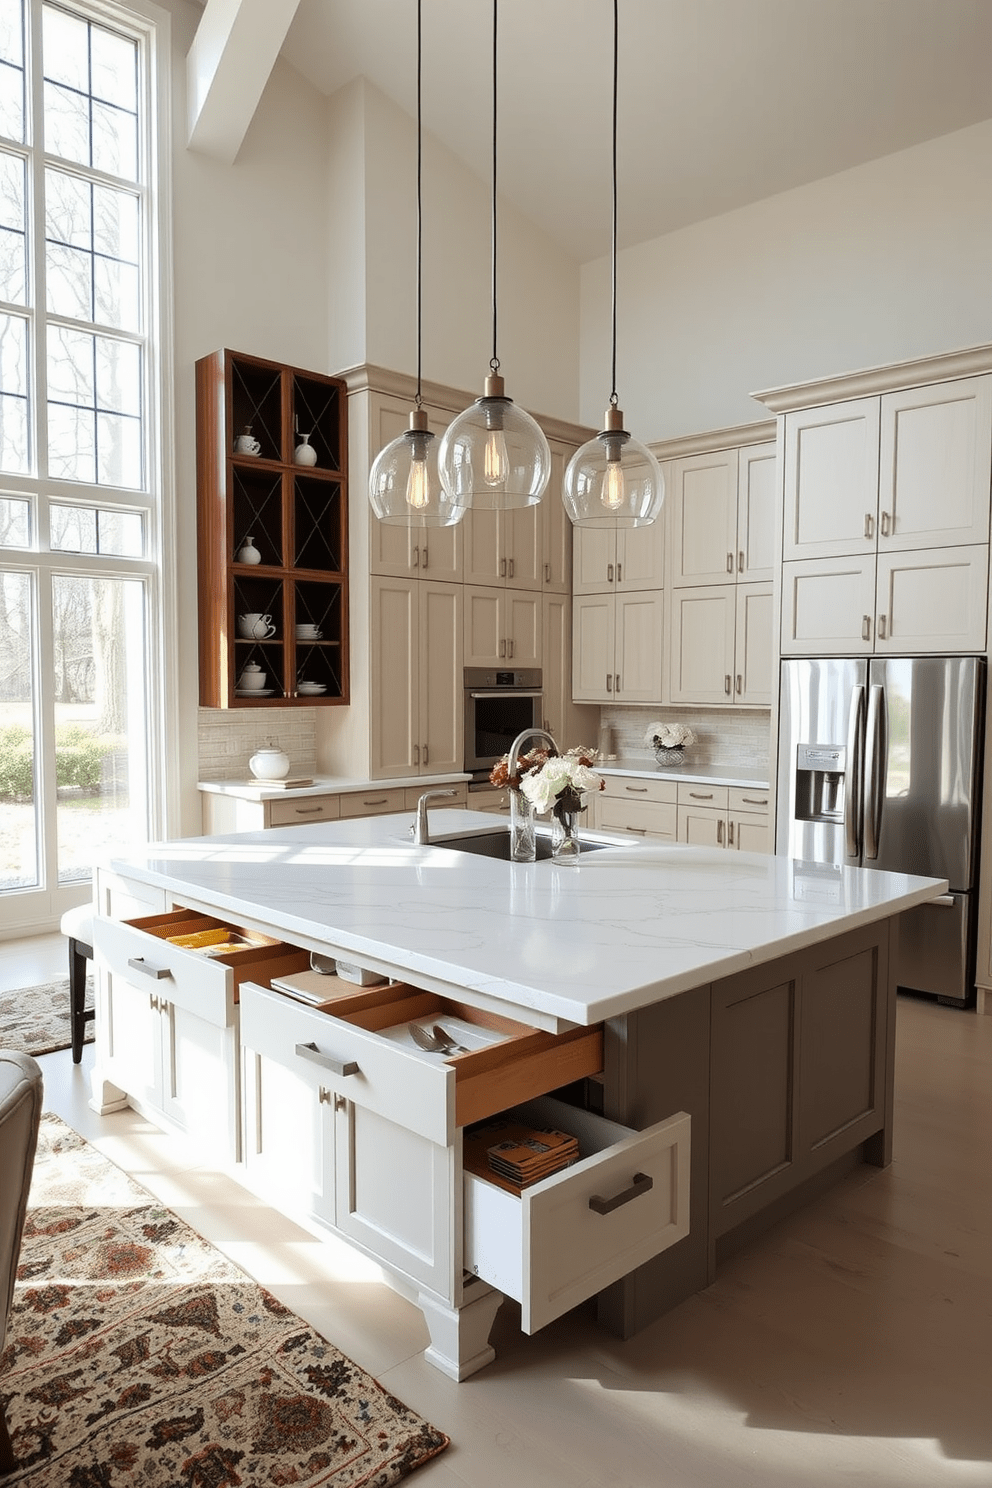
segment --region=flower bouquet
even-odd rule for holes
[[[644,743],[653,749],[657,761],[664,765],[681,765],[685,759],[685,749],[695,743],[695,735],[688,726],[678,723],[652,722],[644,735]]]
[[[591,767],[598,761],[598,751],[584,746],[578,746],[558,755],[546,755],[544,761],[531,768],[522,778],[520,788],[523,795],[539,814],[551,810],[553,816],[552,837],[552,858],[561,863],[577,863],[580,849],[577,832],[579,813],[584,810],[583,795],[588,790],[600,791],[606,787],[603,777]]]

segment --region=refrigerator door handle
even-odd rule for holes
[[[876,684],[871,686],[869,693],[866,733],[867,737],[865,769],[867,783],[865,813],[865,860],[877,858],[884,800],[887,753],[887,715],[883,685]]]
[[[852,688],[850,701],[844,789],[844,820],[846,857],[860,858],[860,808],[863,795],[864,701],[864,685],[858,684]]]

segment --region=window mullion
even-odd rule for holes
[[[31,269],[28,301],[31,324],[30,336],[34,403],[30,424],[34,447],[33,467],[40,481],[48,478],[47,361],[44,307],[46,295],[45,228],[46,216],[44,134],[44,97],[42,71],[42,6],[29,3],[28,45],[26,63],[26,75],[29,125],[28,142],[31,147],[29,200],[26,220],[31,237]]]

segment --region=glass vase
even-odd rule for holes
[[[685,749],[681,746],[675,746],[671,747],[657,746],[654,751],[656,760],[663,767],[679,766],[685,762]]]
[[[519,789],[510,788],[510,859],[514,862],[534,862],[536,858],[536,842],[534,812],[532,803]]]
[[[554,807],[552,818],[552,860],[556,863],[567,866],[578,865],[580,854],[580,843],[578,830],[580,810],[559,806]]]

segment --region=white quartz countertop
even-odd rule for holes
[[[597,767],[603,775],[627,775],[693,783],[703,783],[745,788],[771,789],[767,772],[734,764],[721,764],[695,765],[688,763],[680,767],[665,768],[656,764],[653,758],[618,757],[601,764]]]
[[[456,773],[372,780],[359,778],[314,776],[312,785],[301,787],[283,787],[255,779],[241,780],[199,781],[198,786],[199,791],[257,801],[272,799],[289,798],[411,787],[417,787],[425,791],[470,780],[472,776],[463,772]]]
[[[112,861],[115,870],[168,890],[177,900],[236,917],[236,922],[274,931],[282,937],[442,991],[462,990],[481,1005],[527,1008],[540,1026],[553,1027],[556,1020],[585,1025],[629,1011],[897,913],[947,891],[945,881],[892,873],[808,864],[783,857],[627,839],[608,850],[586,853],[576,868],[550,863],[514,864],[432,845],[419,848],[410,842],[408,813],[157,844]],[[430,816],[432,836],[499,829],[502,823],[482,813],[437,809]]]

